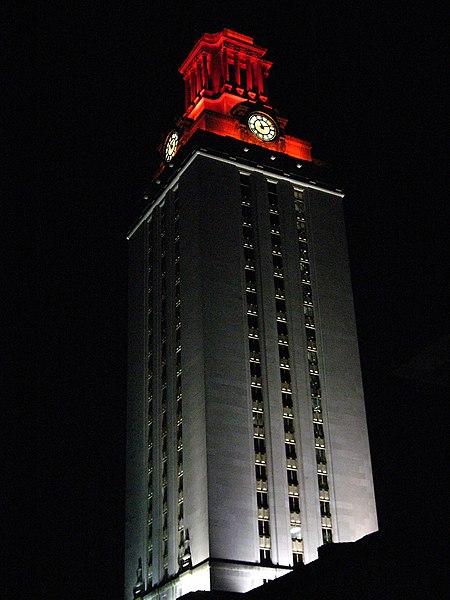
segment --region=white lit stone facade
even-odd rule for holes
[[[324,543],[354,541],[378,529],[342,208],[342,193],[299,177],[299,172],[277,173],[247,161],[234,160],[206,150],[192,152],[180,170],[170,179],[130,234],[128,443],[127,450],[126,599],[138,596],[171,600],[191,591],[215,589],[244,592],[289,571],[295,562],[316,560],[318,547]]]

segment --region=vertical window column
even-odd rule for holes
[[[303,547],[299,495],[298,464],[296,450],[296,435],[294,421],[294,404],[292,400],[291,366],[287,320],[284,275],[283,255],[277,187],[275,183],[267,181],[268,191],[269,213],[271,232],[273,273],[276,309],[278,340],[279,367],[281,386],[280,390],[285,439],[286,471],[288,490],[288,500],[290,512],[290,530],[292,545],[293,564],[303,563]]]
[[[167,365],[168,361],[167,342],[167,321],[168,317],[167,296],[167,230],[166,207],[165,203],[160,206],[161,248],[161,254],[160,258],[161,270],[161,296],[160,300],[161,318],[160,346],[161,350],[161,370],[160,374],[161,388],[161,413],[160,417],[161,429],[162,451],[161,486],[162,484],[162,555],[163,579],[168,578],[168,461],[168,425],[167,410],[168,406],[167,391]]]
[[[180,249],[180,220],[178,187],[173,191],[174,213],[175,222],[174,225],[174,237],[173,241],[174,247],[174,255],[175,312],[175,360],[176,370],[175,374],[176,414],[176,469],[177,477],[178,509],[177,519],[178,521],[178,559],[179,569],[182,570],[190,567],[191,563],[188,535],[184,525],[184,492],[183,469],[183,421],[182,398],[182,357],[181,334],[181,306],[180,283],[180,262],[181,258]]]
[[[150,218],[147,230],[148,234],[147,277],[147,449],[148,453],[147,466],[147,577],[147,586],[151,589],[153,580],[153,542],[152,538],[153,516],[153,343],[154,339],[153,330],[154,327],[153,314],[154,270],[153,271],[154,252],[152,224],[152,219]]]
[[[294,188],[294,201],[296,216],[296,224],[300,258],[300,268],[302,287],[302,295],[307,345],[310,391],[313,421],[318,482],[319,486],[319,499],[321,516],[322,540],[324,544],[333,542],[327,462],[324,428],[324,417],[322,407],[322,396],[316,335],[316,325],[314,312],[313,293],[311,283],[306,221],[303,196],[303,191]]]
[[[250,175],[241,172],[240,179],[243,230],[246,291],[246,301],[248,328],[249,364],[252,405],[254,448],[256,497],[258,513],[259,550],[261,564],[271,564],[270,513],[268,499],[268,480],[267,475],[263,396],[261,369],[261,353],[259,331],[256,267],[254,244],[254,233],[250,184]]]

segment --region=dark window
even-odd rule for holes
[[[265,453],[266,451],[265,444],[265,440],[262,438],[254,438],[254,447],[255,453]]]
[[[323,439],[324,437],[324,433],[323,426],[322,424],[314,423],[314,431],[315,437],[317,437]]]
[[[271,235],[272,246],[279,247],[281,246],[281,237],[279,234],[273,233]]]
[[[312,302],[312,289],[310,285],[308,284],[303,283],[302,285],[303,297],[305,301]]]
[[[284,281],[283,277],[274,277],[274,285],[276,290],[279,290],[284,291]]]
[[[290,384],[291,382],[291,378],[290,371],[289,369],[281,368],[280,371],[280,376],[282,384],[285,383]]]
[[[278,312],[282,312],[285,313],[286,311],[286,303],[284,299],[276,299],[276,309]]]
[[[254,259],[254,250],[251,248],[244,248],[244,255],[246,259]]]
[[[252,399],[259,402],[262,402],[263,398],[262,396],[262,392],[261,388],[257,387],[252,387],[251,390]]]
[[[289,499],[289,508],[291,513],[299,513],[300,511],[300,507],[299,498],[297,497],[290,496]]]
[[[262,508],[267,509],[268,507],[268,497],[267,493],[263,492],[257,492],[257,504],[259,508]]]
[[[270,530],[269,521],[265,520],[258,520],[258,524],[259,534],[261,536],[270,536]]]
[[[330,507],[330,503],[325,501],[321,501],[320,503],[321,515],[324,517],[329,517],[331,516]]]
[[[242,215],[244,219],[244,220],[248,220],[250,221],[252,217],[251,210],[251,208],[247,206],[242,206]]]
[[[287,335],[288,333],[288,331],[286,323],[278,321],[277,324],[277,329],[279,334]]]
[[[264,481],[267,481],[267,470],[265,465],[255,465],[255,469],[256,479]]]
[[[308,264],[304,263],[302,263],[300,264],[301,268],[302,280],[308,282],[310,281],[310,270]]]
[[[278,347],[279,351],[279,357],[282,359],[289,359],[289,350],[288,346],[283,345],[279,345]]]
[[[327,464],[326,463],[326,457],[325,450],[321,449],[316,449],[316,459],[317,463]]]
[[[319,393],[320,391],[320,378],[316,375],[310,375],[310,386],[312,391],[315,392]]]
[[[252,362],[250,363],[250,367],[251,375],[253,376],[260,377],[261,375],[261,367],[260,363],[256,363]]]
[[[278,214],[275,214],[271,213],[270,216],[270,224],[276,227],[279,227],[280,223],[280,219]]]
[[[261,564],[271,564],[271,559],[270,550],[268,549],[260,549],[260,560]]]
[[[290,408],[294,407],[293,406],[292,394],[283,393],[282,394],[282,399],[283,407]]]
[[[284,423],[284,431],[287,433],[294,433],[294,424],[293,419],[284,417],[283,421]]]
[[[254,270],[246,270],[245,273],[246,282],[255,284],[256,282],[256,274]]]
[[[332,530],[330,529],[323,528],[322,531],[322,535],[323,543],[325,544],[332,543],[333,541],[332,534]]]
[[[260,352],[260,349],[259,340],[254,338],[249,338],[249,350],[252,352]]]
[[[252,328],[257,328],[258,326],[258,319],[257,317],[252,315],[248,315],[247,318],[248,322],[248,326]]]
[[[322,474],[318,475],[318,481],[319,489],[327,491],[329,488],[328,481],[328,477],[325,475],[320,475]]]
[[[285,443],[286,458],[290,459],[294,459],[297,457],[296,453],[295,444]]]
[[[246,293],[247,303],[248,305],[257,306],[257,295],[255,292],[251,291],[247,291]]]
[[[291,485],[298,485],[298,475],[296,470],[287,469],[287,476],[288,484]]]
[[[283,266],[283,260],[282,256],[278,255],[273,255],[272,258],[274,267],[277,267],[282,268]]]

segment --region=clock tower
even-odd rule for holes
[[[129,303],[125,599],[140,598],[173,600],[194,590],[247,591],[290,571],[296,564],[317,560],[319,545],[356,540],[378,529],[342,208],[343,192],[325,180],[325,174],[312,157],[310,143],[287,133],[287,123],[270,104],[266,83],[271,64],[250,36],[225,29],[217,34],[203,34],[179,69],[185,83],[185,112],[159,148],[161,164],[144,198],[145,208],[130,230]]]
[[[304,161],[311,161],[311,144],[285,133],[287,119],[281,118],[269,103],[267,87],[267,79],[272,63],[265,59],[266,50],[254,44],[253,38],[224,28],[222,32],[214,34],[204,34],[191,51],[179,70],[183,77],[185,86],[185,113],[178,123],[177,128],[168,135],[162,148],[164,162],[170,162],[175,154],[173,149],[175,135],[177,140],[177,148],[184,146],[198,129],[224,137],[232,138],[252,144],[257,144],[273,152],[279,152]]]

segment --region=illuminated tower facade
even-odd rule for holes
[[[285,132],[287,122],[269,104],[266,81],[271,64],[252,38],[226,29],[219,33],[203,35],[180,68],[185,84],[185,113],[161,146],[162,164],[146,195],[147,207],[130,231],[129,344],[126,559],[125,597],[175,598],[195,590],[246,591],[289,571],[297,563],[315,561],[320,544],[354,541],[378,529],[363,394],[340,190],[318,181],[320,171],[312,159],[310,144]]]

